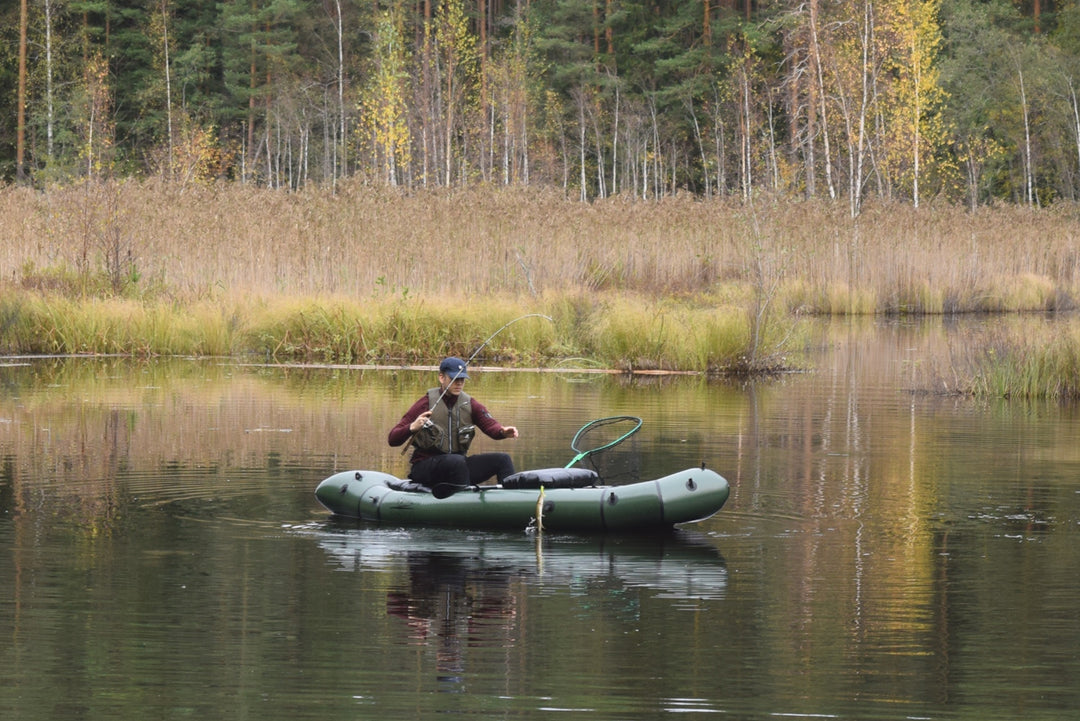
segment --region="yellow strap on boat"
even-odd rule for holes
[[[536,528],[537,532],[542,532],[543,528],[543,520],[544,488],[541,484],[535,510]]]

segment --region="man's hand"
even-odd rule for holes
[[[409,425],[410,432],[415,434],[417,432],[427,423],[433,413],[429,410],[422,413]]]

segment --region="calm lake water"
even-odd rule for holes
[[[433,372],[271,367],[204,360],[8,359],[0,370],[0,677],[0,719],[430,719],[446,717],[539,719],[774,718],[911,719],[1053,719],[1073,717],[1080,705],[1080,413],[1075,406],[972,400],[918,392],[950,376],[951,362],[980,328],[939,322],[916,325],[870,323],[816,327],[808,351],[813,371],[747,385],[685,377],[636,379],[569,373],[475,371],[469,387],[502,421],[519,425],[523,438],[498,444],[479,438],[473,448],[511,450],[519,468],[565,465],[574,431],[591,419],[618,414],[640,415],[645,425],[626,450],[632,472],[648,477],[706,462],[732,482],[732,498],[717,516],[664,537],[602,537],[412,529],[332,521],[314,500],[314,485],[337,470],[370,468],[404,472],[405,459],[384,443],[388,428],[432,380]]]

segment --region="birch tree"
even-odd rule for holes
[[[912,179],[913,204],[917,208],[920,202],[920,183],[924,158],[933,158],[944,137],[938,111],[945,98],[939,82],[939,72],[936,66],[936,60],[941,40],[941,35],[937,20],[939,0],[914,1],[912,6],[911,75],[910,82],[903,86],[911,91],[911,119],[913,128]]]
[[[404,39],[402,14],[400,8],[383,12],[377,22],[372,70],[360,102],[360,132],[361,146],[369,148],[374,169],[381,181],[389,185],[397,185],[400,171],[407,167],[411,161],[411,139],[408,120],[409,58]]]
[[[868,151],[867,122],[872,110],[872,81],[878,76],[880,60],[876,51],[876,26],[875,3],[865,0],[850,8],[853,14],[842,23],[837,24],[837,31],[831,41],[832,49],[829,56],[829,76],[832,80],[831,91],[837,111],[843,125],[846,150],[847,192],[850,216],[857,217],[861,211],[865,175],[864,166]]]
[[[155,57],[156,64],[160,63],[163,103],[165,110],[165,127],[163,135],[165,139],[165,159],[162,165],[162,170],[167,178],[172,178],[177,170],[174,148],[174,121],[172,99],[172,71],[170,55],[170,43],[169,28],[171,21],[171,14],[169,0],[158,0],[156,11],[151,17],[147,31],[154,39],[156,48]]]
[[[833,55],[840,37],[839,31],[853,23],[852,17],[840,15],[834,19],[823,13],[821,0],[807,0],[803,2],[792,2],[791,10],[780,19],[781,41],[783,52],[785,103],[789,131],[788,140],[790,149],[802,162],[805,194],[810,197],[818,195],[818,178],[823,178],[829,199],[835,199],[839,193],[834,178],[835,152],[833,123],[837,116],[838,104],[836,61]]]
[[[27,44],[28,22],[28,0],[20,0],[19,27],[18,76],[16,134],[16,180],[20,183],[26,182],[27,178],[25,162],[26,110],[27,78]]]
[[[54,132],[55,112],[54,89],[53,38],[54,13],[55,5],[53,0],[43,0],[45,41],[44,45],[45,55],[46,90],[46,157],[48,165],[52,165],[54,157]]]
[[[79,129],[81,140],[81,156],[85,178],[90,179],[108,172],[111,166],[111,155],[114,139],[114,124],[112,115],[113,97],[109,82],[108,63],[99,53],[90,57],[84,70]]]
[[[492,119],[492,133],[501,130],[499,151],[501,183],[529,183],[530,156],[529,152],[531,124],[530,116],[537,104],[534,97],[538,88],[538,65],[533,44],[534,32],[532,23],[523,2],[518,2],[511,36],[501,51],[494,53],[487,67],[488,82],[493,100]]]
[[[898,183],[909,192],[914,206],[919,207],[921,199],[921,185],[926,173],[926,165],[937,156],[945,141],[941,110],[947,96],[941,86],[937,58],[941,42],[941,33],[938,18],[939,0],[906,0],[893,5],[888,16],[889,27],[885,31],[889,39],[883,73],[891,87],[886,89],[878,82],[879,93],[875,99],[885,126],[879,158],[891,184]]]
[[[456,171],[464,172],[466,158],[463,143],[468,103],[472,100],[478,69],[477,39],[469,30],[462,0],[444,0],[436,14],[436,26],[435,39],[440,66],[442,103],[441,114],[444,162],[443,181],[447,186],[452,185]],[[461,164],[455,169],[454,158],[460,159]]]
[[[809,0],[809,22],[811,46],[810,52],[815,81],[808,110],[811,115],[811,142],[813,142],[813,131],[820,123],[824,155],[823,166],[829,197],[835,199],[837,194],[832,175],[832,150],[830,140],[829,115],[827,105],[828,93],[826,89],[824,65],[822,58],[823,50],[819,34],[819,0]],[[813,158],[813,146],[811,146],[811,163]],[[815,117],[818,122],[814,122]]]

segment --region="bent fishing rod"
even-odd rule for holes
[[[441,402],[449,390],[450,386],[463,374],[471,363],[488,344],[503,331],[511,325],[527,318],[536,317],[542,318],[554,323],[552,317],[539,313],[529,313],[510,320],[493,333],[471,354],[462,367],[456,371],[431,407],[432,409]],[[403,446],[402,455],[409,448],[415,436],[415,431]],[[432,423],[429,418],[425,423],[426,428]]]

